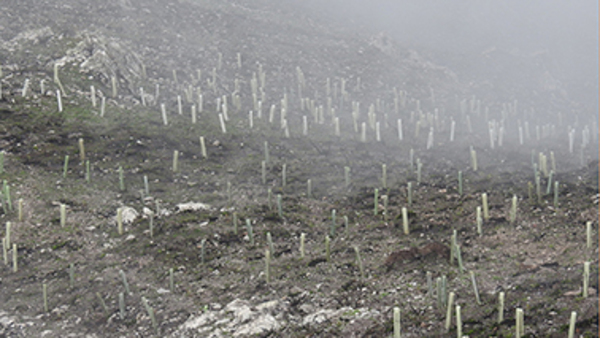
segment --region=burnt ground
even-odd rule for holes
[[[266,337],[379,337],[392,335],[392,307],[400,307],[404,337],[456,335],[454,320],[448,334],[444,327],[446,307],[439,304],[436,278],[444,276],[461,309],[464,334],[473,337],[514,337],[516,308],[524,309],[526,337],[566,336],[571,311],[577,311],[576,333],[585,337],[598,336],[598,168],[597,125],[584,114],[565,113],[568,102],[555,103],[559,107],[540,117],[534,104],[504,98],[479,104],[452,71],[430,64],[398,46],[391,52],[336,28],[324,30],[324,24],[299,18],[286,25],[286,9],[244,8],[241,1],[231,8],[204,4],[202,29],[226,34],[245,32],[244,19],[260,39],[267,39],[273,26],[283,28],[258,51],[241,51],[249,59],[238,69],[235,59],[237,50],[224,43],[204,52],[211,55],[210,62],[177,63],[191,50],[162,48],[150,56],[153,43],[130,32],[130,37],[95,27],[91,35],[109,34],[119,46],[106,49],[133,58],[87,71],[78,66],[91,56],[76,47],[86,38],[57,20],[46,24],[52,29],[42,40],[15,40],[23,46],[12,46],[18,15],[3,18],[3,94],[0,103],[0,133],[5,162],[0,176],[10,188],[12,210],[4,197],[1,223],[12,222],[11,242],[18,245],[18,272],[13,272],[11,249],[0,269],[0,335],[8,337],[87,335],[101,337],[181,336],[185,321],[242,299],[256,305],[275,300],[283,304],[277,317],[279,327],[257,334]],[[311,111],[300,104],[296,68],[299,64],[308,81],[301,95],[327,108],[326,78],[330,77],[332,104],[340,121],[340,135],[336,137],[332,113],[325,110],[323,123],[316,122]],[[249,83],[263,63],[267,76],[262,115],[250,130],[248,112],[253,106]],[[552,180],[559,182],[557,206],[552,189],[546,194],[549,178],[540,170],[541,196],[536,195],[534,167],[541,168],[539,153],[556,159]],[[60,76],[67,90],[63,112],[57,111],[52,65],[70,50],[77,56],[61,65]],[[119,80],[118,97],[108,95],[105,116],[90,101],[89,85],[110,94],[109,71],[115,71]],[[205,101],[197,123],[191,124],[190,109],[196,98],[186,101],[185,90],[201,88]],[[127,11],[127,2],[107,2],[93,10],[121,10],[149,25],[143,15],[160,10],[149,5],[148,11]],[[141,213],[118,234],[115,213],[124,205]],[[221,132],[215,101],[226,94],[229,98],[227,132]],[[481,193],[488,193],[490,215],[477,235],[476,208],[482,205]],[[361,101],[359,122],[367,124],[366,143],[353,128],[351,104]],[[464,269],[448,259],[453,231],[457,234]],[[134,88],[143,87],[153,95],[156,83],[161,84],[161,96],[142,105]],[[488,122],[503,124],[505,133],[491,149]],[[119,316],[118,293],[126,292],[120,271],[125,274],[129,288],[124,319]],[[227,60],[218,71],[219,87],[208,86],[217,53]],[[588,298],[581,297],[584,261],[592,264]],[[309,43],[331,49],[296,58],[296,49]],[[265,254],[268,232],[272,238],[270,281],[265,281]],[[280,123],[283,94],[288,95],[288,137]],[[320,321],[309,316],[323,310],[347,309],[343,314]],[[371,103],[382,132],[378,142],[367,113]],[[506,292],[504,321],[497,323],[498,293]],[[200,202],[210,206],[204,210],[182,211],[179,203]],[[236,78],[240,81],[241,110],[231,104]],[[261,171],[265,141],[270,149],[264,184]],[[147,77],[135,75],[136,58],[144,59]],[[157,317],[155,330],[141,299],[146,299]],[[182,18],[177,24],[183,39],[193,35]],[[509,221],[512,196],[518,197],[516,221]],[[401,208],[407,207],[410,233],[404,234]],[[568,127],[576,130],[574,152],[569,151]],[[592,222],[592,247],[586,247],[586,222]],[[166,103],[169,124],[163,125],[159,103]],[[191,4],[180,3],[191,17],[201,12]],[[470,273],[477,279],[480,303],[476,303]],[[59,205],[66,205],[66,225],[60,225]],[[43,307],[42,284],[48,287],[48,312]],[[183,96],[183,115],[178,115],[175,95]],[[199,136],[206,138],[207,159],[201,155]],[[590,143],[580,148],[585,127],[590,131]],[[305,258],[300,257],[300,234],[305,233]],[[172,77],[170,62],[179,65],[177,83]],[[396,120],[403,119],[403,141],[399,140]],[[302,115],[308,117],[308,136],[302,134]],[[529,125],[521,146],[517,128]],[[477,153],[477,171],[471,165],[470,147]],[[30,79],[30,94],[22,96],[24,79]],[[463,193],[459,195],[457,174],[463,172]],[[178,170],[173,170],[173,151],[179,151]],[[85,159],[80,160],[79,138],[85,143]],[[219,325],[212,323],[207,331],[218,337]],[[85,178],[85,160],[91,164],[90,182]],[[268,121],[270,104],[276,105],[273,123]],[[48,91],[40,95],[39,80],[45,79]],[[450,143],[451,120],[456,122],[455,139]],[[169,269],[173,269],[174,290],[169,290]],[[432,146],[427,146],[430,127],[435,131]],[[18,200],[23,200],[22,220],[18,219]],[[198,39],[220,39],[212,34],[199,34]],[[428,291],[427,274],[432,274],[433,292]],[[408,205],[408,182],[412,184],[412,204]],[[252,37],[241,35],[238,40],[251,45]],[[66,176],[63,172],[65,155],[70,156]],[[387,165],[387,182],[382,179],[382,164]],[[350,183],[345,184],[345,167],[350,168]],[[329,255],[325,248],[325,236],[331,237]],[[149,179],[149,193],[144,192],[144,175]],[[18,14],[21,6],[15,2],[9,9]],[[356,257],[355,246],[360,252],[363,273]],[[347,81],[346,95],[341,94],[342,81]],[[202,81],[196,78],[195,69],[202,69]],[[122,188],[119,181],[119,167],[124,171]],[[311,180],[312,194],[307,195],[307,180]],[[284,16],[267,20],[269,12]],[[252,224],[252,244],[246,222]],[[420,182],[416,162],[422,163]],[[281,198],[281,214],[276,203],[278,194]]]

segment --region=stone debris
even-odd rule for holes
[[[175,332],[170,336],[175,337],[222,337],[227,336],[242,337],[265,334],[266,333],[276,331],[282,327],[283,323],[275,318],[271,312],[280,307],[282,303],[277,300],[260,304],[253,308],[248,301],[236,299],[225,306],[224,309],[212,311],[208,310],[198,316],[192,316]]]
[[[176,212],[178,213],[190,211],[209,211],[213,209],[210,205],[198,202],[188,202],[186,203],[182,203],[177,205],[176,208]]]
[[[122,220],[123,224],[130,224],[134,222],[140,215],[139,214],[134,208],[126,206],[122,207]],[[117,217],[115,214],[115,224],[117,220]]]
[[[215,310],[207,310],[200,314],[191,316],[169,337],[241,337],[260,336],[281,330],[289,324],[306,326],[314,328],[320,325],[329,325],[328,323],[339,320],[346,322],[351,322],[362,319],[373,318],[381,316],[379,311],[366,308],[354,309],[350,307],[345,307],[338,309],[317,309],[313,312],[303,317],[298,318],[293,315],[289,303],[281,300],[268,301],[254,306],[247,300],[237,299],[222,307],[210,305]]]
[[[72,315],[68,317],[62,317],[69,306],[61,306],[57,311],[53,310],[51,315],[55,318],[64,318],[64,320],[57,321],[57,324],[55,328],[39,330],[44,327],[43,323],[46,315],[40,315],[35,317],[12,315],[0,310],[0,337],[17,337],[21,338],[32,337],[73,337],[96,338],[99,336],[95,334],[87,334],[77,331],[82,319],[78,316]]]
[[[80,68],[81,72],[96,74],[100,80],[107,84],[113,76],[119,76],[119,81],[125,85],[131,93],[136,92],[137,88],[134,85],[142,75],[142,64],[141,57],[130,48],[126,46],[125,42],[115,38],[110,38],[92,33],[87,31],[83,31],[78,34],[82,38],[77,45],[69,49],[65,52],[65,56],[56,61],[59,65],[68,64],[78,64]]]
[[[6,312],[0,311],[0,325],[6,327],[10,326],[14,321],[15,323],[15,318],[11,316],[8,316]]]
[[[27,44],[32,44],[34,45],[48,39],[54,35],[50,27],[44,27],[36,29],[27,30],[20,33],[13,38],[1,46],[11,52],[15,52],[16,50],[25,48]]]
[[[155,213],[154,212],[154,211],[149,208],[145,207],[144,207],[142,211],[143,217],[146,218],[153,217]]]
[[[334,316],[335,312],[336,311],[325,309],[323,309],[308,315],[303,318],[302,324],[305,326],[312,326],[324,323],[325,322]],[[347,310],[344,307],[343,310]]]

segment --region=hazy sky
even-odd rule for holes
[[[322,10],[345,21],[350,21],[361,26],[371,27],[376,30],[384,30],[402,40],[431,47],[466,48],[483,48],[492,44],[509,47],[534,48],[555,47],[563,42],[570,46],[593,47],[590,51],[597,50],[598,44],[598,2],[589,0],[394,0],[299,0],[308,6]]]
[[[546,50],[552,59],[553,75],[566,83],[582,82],[589,91],[588,97],[593,91],[597,97],[598,73],[598,1],[586,0],[368,0],[297,0],[303,5],[311,8],[331,19],[347,23],[357,28],[384,32],[402,44],[415,49],[450,56],[446,59],[451,63],[452,57],[448,54],[463,55],[466,59],[480,55],[482,51],[494,46],[507,52],[525,55]],[[445,61],[443,57],[434,61],[441,63]]]

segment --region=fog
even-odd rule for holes
[[[531,1],[462,0],[452,1],[426,0],[377,0],[373,1],[351,0],[302,0],[297,4],[313,10],[314,15],[367,32],[375,33],[382,32],[393,39],[400,45],[417,50],[438,63],[449,67],[465,80],[484,79],[499,82],[508,87],[513,81],[527,81],[531,79],[519,78],[519,66],[538,67],[560,82],[572,100],[577,101],[581,108],[597,115],[598,103],[598,1],[535,0]],[[490,53],[497,53],[490,62]]]

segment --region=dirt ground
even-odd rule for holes
[[[299,100],[294,62],[276,69],[267,63],[267,97],[260,119],[255,111],[252,129],[248,118],[253,106],[250,85],[259,57],[237,70],[233,50],[221,48],[228,61],[219,71],[220,88],[213,89],[194,78],[192,65],[180,71],[177,83],[168,69],[148,66],[148,77],[135,83],[150,93],[160,84],[169,122],[164,126],[159,103],[150,100],[147,106],[121,81],[117,98],[106,94],[105,116],[91,104],[90,84],[110,94],[110,81],[96,73],[78,70],[79,59],[62,66],[60,75],[67,89],[63,112],[58,112],[51,66],[24,65],[4,46],[3,88],[0,103],[0,145],[4,153],[1,177],[10,192],[3,190],[2,224],[11,223],[10,242],[17,245],[18,271],[13,271],[13,247],[7,247],[6,265],[0,264],[0,337],[51,337],[244,336],[235,324],[226,331],[215,321],[196,331],[184,331],[191,318],[214,313],[240,299],[255,305],[277,300],[276,327],[255,332],[260,337],[391,337],[393,307],[400,307],[403,337],[456,336],[455,312],[449,330],[445,330],[447,293],[455,292],[454,305],[460,305],[463,335],[474,337],[514,337],[516,308],[524,310],[525,337],[566,337],[572,310],[577,313],[576,335],[598,337],[598,127],[589,115],[550,111],[543,117],[528,104],[505,99],[480,103],[441,71],[414,79],[419,85],[385,82],[385,71],[362,75],[359,87],[357,78],[334,72],[330,76],[334,113],[326,110],[321,124]],[[319,68],[304,67],[308,83],[302,95],[327,108],[326,81]],[[195,124],[190,120],[191,105],[200,102],[184,99],[188,86],[202,88],[205,102]],[[222,133],[216,99],[229,95],[227,133]],[[476,213],[485,192],[490,210],[478,235]],[[118,231],[117,209],[131,207],[138,213]],[[234,78],[242,81],[241,110],[233,107]],[[44,48],[53,48],[66,39],[76,46],[79,36],[50,37]],[[582,297],[584,261],[591,263],[588,296]],[[491,146],[488,126],[491,120],[505,131]],[[288,97],[287,123],[289,134],[280,126],[283,94]],[[443,84],[435,98],[423,89],[434,78]],[[351,116],[353,100],[361,101],[357,132]],[[367,114],[371,104],[380,127],[380,142]],[[505,293],[504,319],[498,323],[498,293]],[[357,66],[369,58],[343,54],[345,63]],[[451,242],[454,231],[463,267],[459,267]],[[586,246],[586,223],[591,222],[591,247]],[[515,220],[511,221],[512,196],[518,198]],[[31,82],[30,95],[21,95],[25,78]],[[574,151],[570,152],[568,132],[575,129]],[[125,314],[121,317],[118,294],[124,293]],[[183,96],[183,115],[178,114],[176,95]],[[408,215],[409,234],[403,229],[403,207]],[[267,248],[271,255],[268,282],[265,266]],[[206,140],[207,158],[202,156],[199,138]],[[45,79],[48,90],[40,95],[39,80]],[[204,203],[195,210],[185,209],[188,202]],[[60,205],[66,208],[66,224],[61,224]],[[403,140],[399,140],[397,120],[402,119]],[[268,122],[271,103],[276,106],[273,122]],[[445,292],[439,292],[437,279],[446,281]],[[473,170],[471,150],[477,154],[477,170]],[[540,180],[540,196],[536,195],[536,167]],[[305,258],[300,255],[301,237],[305,238]],[[339,117],[340,136],[335,133],[334,117]],[[362,142],[360,128],[364,121],[367,139]],[[303,116],[307,116],[308,132],[303,136]],[[471,272],[477,281],[478,301],[472,282]],[[43,285],[47,286],[47,310],[44,305]],[[173,170],[174,152],[178,152],[177,170]],[[211,65],[202,70],[210,80]],[[347,79],[347,95],[339,94]],[[145,300],[155,315],[153,324]],[[86,178],[86,160],[90,168],[89,182]],[[462,172],[462,195],[457,180]],[[581,147],[586,132],[590,141]],[[86,149],[81,158],[80,139]]]

